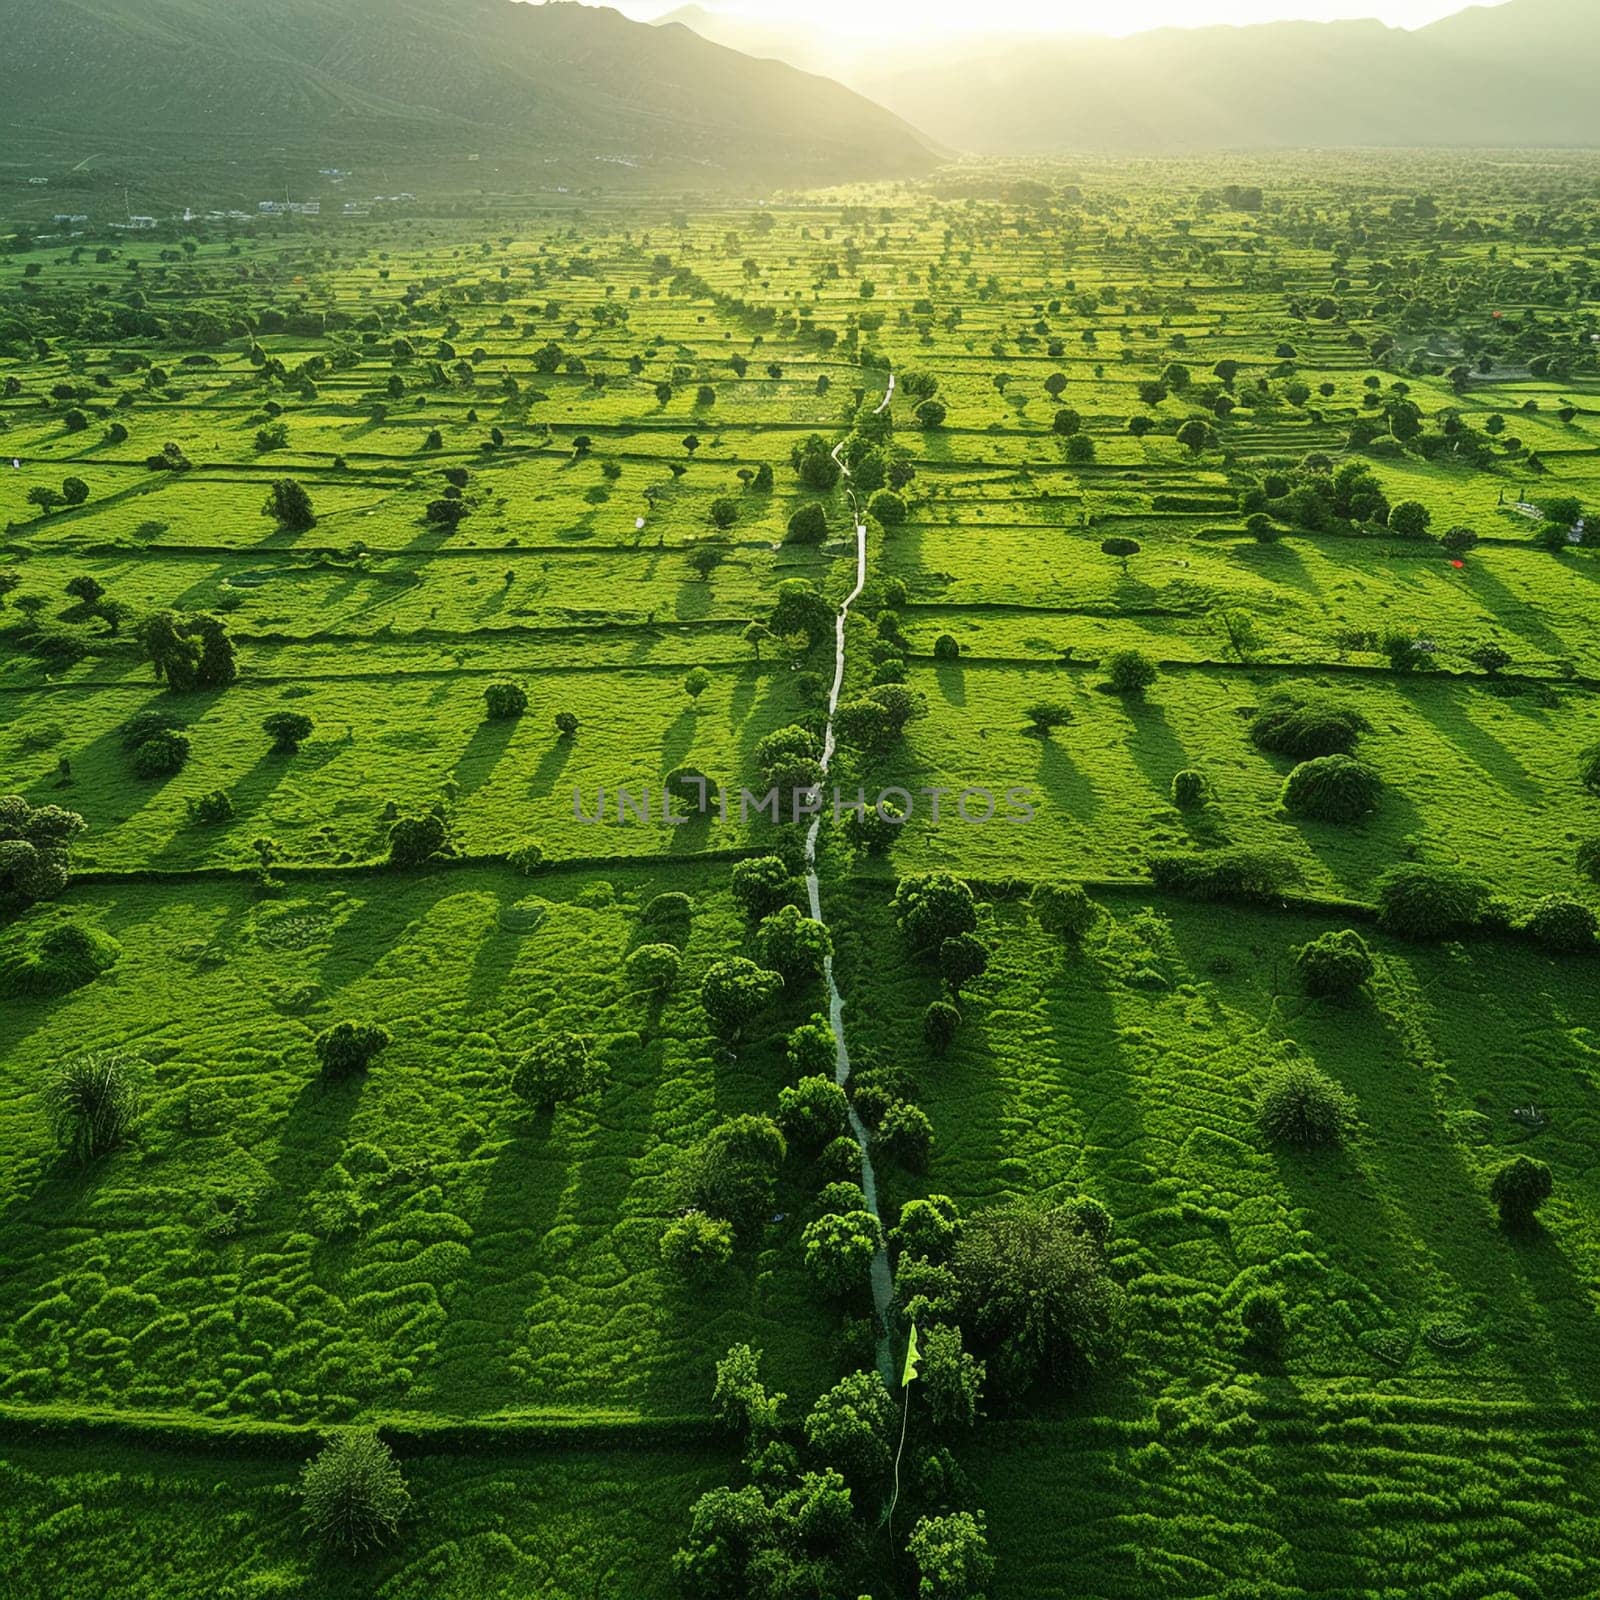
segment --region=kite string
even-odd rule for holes
[[[902,1432],[894,1463],[894,1488],[886,1519],[892,1544],[892,1517],[897,1504],[900,1487],[900,1469],[907,1432],[909,1414],[910,1384],[903,1384],[905,1392],[905,1401],[902,1424]]]

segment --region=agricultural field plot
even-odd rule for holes
[[[129,1564],[162,1564],[149,1596],[914,1596],[935,1535],[966,1552],[989,1598],[1594,1594],[1600,1016],[1600,270],[1589,158],[1537,169],[1420,156],[1386,163],[963,165],[925,182],[721,203],[619,198],[478,201],[446,215],[38,240],[0,255],[0,786],[0,1300],[0,1461],[24,1596],[103,1593]],[[301,1502],[353,1450],[410,1490],[367,1555],[318,1553]]]

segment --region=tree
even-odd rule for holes
[[[355,1553],[384,1543],[396,1533],[412,1502],[403,1475],[389,1448],[372,1429],[347,1429],[334,1437],[301,1471],[300,1490],[303,1516],[309,1533],[320,1544],[339,1553]]]
[[[876,1372],[859,1371],[850,1373],[817,1400],[804,1422],[805,1440],[816,1457],[838,1470],[853,1488],[872,1490],[885,1483],[892,1462],[890,1444],[896,1422],[895,1406],[884,1383]]]
[[[68,506],[77,506],[86,502],[89,496],[89,485],[79,476],[68,476],[63,480],[61,493],[64,501]]]
[[[1341,822],[1355,821],[1374,810],[1381,796],[1383,781],[1376,769],[1348,755],[1336,754],[1309,759],[1294,767],[1285,781],[1281,794],[1282,805],[1291,814],[1322,821]]]
[[[685,1206],[731,1222],[736,1232],[748,1236],[771,1215],[775,1176],[788,1150],[780,1128],[768,1117],[746,1114],[720,1122],[685,1154],[678,1173],[678,1192]]]
[[[65,502],[64,497],[58,489],[44,485],[36,485],[28,489],[26,496],[27,503],[38,507],[43,515],[47,515]]]
[[[1425,536],[1431,523],[1431,514],[1419,501],[1407,500],[1394,505],[1389,514],[1388,525],[1391,531],[1403,538],[1421,538]]]
[[[570,711],[562,711],[555,714],[554,721],[559,736],[563,738],[572,738],[578,733],[580,722],[576,714]]]
[[[1353,1103],[1341,1086],[1307,1060],[1295,1059],[1273,1065],[1265,1074],[1257,1109],[1257,1122],[1266,1140],[1306,1149],[1341,1144],[1353,1119]]]
[[[1019,1396],[1038,1378],[1063,1381],[1086,1375],[1104,1363],[1119,1348],[1123,1327],[1123,1295],[1110,1274],[1104,1247],[1105,1221],[1072,1204],[1043,1207],[1024,1201],[1014,1201],[976,1213],[965,1222],[951,1259],[961,1311],[961,1327],[989,1357],[989,1371],[1008,1393]]]
[[[76,599],[86,608],[93,609],[106,593],[103,586],[91,576],[82,575],[69,580],[65,587],[65,593]]]
[[[731,1432],[749,1439],[771,1433],[776,1427],[785,1394],[769,1394],[760,1378],[760,1354],[746,1344],[735,1344],[716,1365],[711,1410],[713,1422]]]
[[[974,933],[958,933],[945,939],[940,946],[939,959],[941,974],[952,996],[958,999],[965,985],[986,972],[989,960],[989,949]]]
[[[832,940],[826,925],[803,915],[794,904],[787,904],[763,920],[757,930],[756,943],[762,964],[780,975],[786,987],[797,987],[822,975],[825,961],[832,953]]]
[[[907,1550],[919,1573],[918,1600],[984,1600],[985,1591],[994,1571],[994,1561],[988,1552],[983,1514],[962,1511],[923,1517],[917,1522],[907,1543]]]
[[[1175,435],[1177,442],[1183,445],[1193,453],[1198,454],[1209,446],[1214,440],[1213,430],[1200,418],[1191,418],[1179,427]]]
[[[67,885],[70,865],[69,852],[71,839],[88,827],[82,815],[51,805],[35,807],[18,795],[0,795],[0,902],[10,899],[24,904],[59,894]]]
[[[933,1134],[931,1121],[919,1107],[907,1101],[898,1100],[891,1103],[880,1118],[873,1139],[873,1147],[880,1157],[913,1172],[925,1171],[931,1155]]]
[[[1350,929],[1326,932],[1300,947],[1295,953],[1296,965],[1308,994],[1320,997],[1342,996],[1359,988],[1374,975],[1375,965],[1369,948],[1358,933]]]
[[[604,1082],[604,1062],[593,1051],[592,1042],[587,1036],[565,1031],[550,1033],[536,1040],[521,1058],[511,1075],[510,1086],[513,1093],[526,1104],[541,1110],[597,1092]]]
[[[885,528],[898,526],[904,522],[908,513],[907,502],[902,495],[891,489],[884,488],[876,491],[868,502],[868,512]]]
[[[686,557],[686,562],[702,581],[708,581],[710,575],[724,560],[725,551],[716,544],[708,541],[700,541],[692,546]]]
[[[947,1195],[938,1194],[907,1201],[901,1210],[900,1217],[890,1236],[898,1261],[919,1260],[942,1263],[947,1260],[960,1233],[961,1224],[955,1202]]]
[[[848,1102],[844,1091],[831,1077],[816,1075],[802,1078],[797,1084],[780,1089],[777,1122],[790,1144],[797,1148],[814,1152],[846,1132],[848,1118]],[[830,1030],[828,1037],[829,1053],[831,1057],[833,1042]]]
[[[669,992],[676,983],[681,967],[682,956],[676,946],[668,943],[649,943],[638,946],[629,953],[624,964],[629,977],[653,994],[659,996]]]
[[[273,518],[283,530],[295,532],[309,530],[316,520],[310,496],[304,487],[296,480],[282,477],[272,483],[261,513]]]
[[[84,1164],[106,1155],[127,1142],[137,1126],[142,1108],[142,1092],[131,1061],[115,1051],[97,1051],[62,1062],[52,1073],[45,1086],[45,1106],[54,1137],[74,1161]]]
[[[273,739],[273,753],[289,755],[297,754],[303,741],[311,734],[314,725],[311,717],[303,713],[291,712],[278,712],[269,715],[262,723],[263,730]]]
[[[933,398],[929,398],[922,401],[915,409],[914,416],[920,428],[931,431],[942,427],[947,418],[947,409],[943,402]]]
[[[732,1260],[734,1244],[733,1228],[727,1221],[692,1211],[673,1220],[662,1233],[660,1253],[663,1264],[669,1271],[697,1286],[704,1286],[714,1281]]]
[[[374,1058],[387,1048],[392,1041],[391,1035],[382,1025],[345,1020],[337,1023],[315,1037],[313,1047],[326,1078],[347,1077],[366,1070]]]
[[[692,702],[697,703],[700,696],[711,684],[713,680],[711,673],[703,667],[697,665],[687,673],[683,681],[683,687]]]
[[[418,866],[439,855],[447,853],[450,847],[449,830],[443,818],[434,811],[398,819],[390,828],[388,858],[391,865],[402,867]]]
[[[1453,526],[1442,535],[1440,543],[1447,552],[1457,555],[1465,554],[1475,548],[1479,541],[1479,536],[1472,528],[1464,526]]]
[[[738,519],[739,511],[738,502],[730,497],[722,496],[712,500],[708,512],[709,520],[717,529],[725,530],[734,526]]]
[[[837,486],[841,470],[824,440],[818,434],[812,434],[794,447],[791,453],[791,463],[802,485],[813,492],[827,494]]]
[[[1387,869],[1375,882],[1379,926],[1383,931],[1418,940],[1442,939],[1466,931],[1478,923],[1488,896],[1482,884],[1453,868],[1406,862]]]
[[[1514,659],[1504,647],[1493,641],[1486,641],[1468,650],[1467,659],[1487,675],[1493,677],[1512,664]]]
[[[783,977],[775,971],[765,969],[742,957],[732,957],[714,963],[708,968],[702,981],[700,996],[702,1007],[713,1031],[730,1043],[736,1043],[746,1029],[763,1011],[783,987]]]
[[[983,1363],[964,1350],[961,1331],[958,1327],[935,1325],[922,1336],[921,1396],[926,1403],[934,1426],[941,1430],[970,1428],[977,1419],[981,1392],[986,1370]]]
[[[1100,548],[1103,554],[1118,559],[1121,563],[1123,574],[1127,575],[1129,559],[1141,553],[1141,544],[1134,539],[1123,537],[1112,537],[1102,541]]]
[[[1512,1229],[1527,1229],[1533,1226],[1537,1209],[1553,1193],[1553,1178],[1550,1166],[1520,1154],[1497,1169],[1490,1180],[1489,1195],[1498,1208],[1503,1226]]]
[[[736,863],[730,872],[730,888],[734,899],[751,921],[766,918],[783,906],[791,903],[800,891],[799,881],[783,859],[775,855],[747,858]]]
[[[1111,688],[1121,694],[1140,694],[1157,680],[1158,667],[1137,649],[1123,649],[1112,652],[1104,662]]]
[[[790,516],[786,525],[786,537],[790,542],[813,544],[822,542],[827,537],[828,527],[825,509],[820,502],[812,501],[801,506]]]
[[[959,1009],[951,1002],[944,1000],[931,1001],[924,1013],[924,1039],[933,1053],[941,1057],[945,1055],[954,1041],[961,1019]]]
[[[1063,702],[1049,700],[1033,702],[1023,709],[1029,733],[1042,738],[1047,736],[1053,729],[1070,724],[1073,715],[1070,710]]]
[[[505,681],[497,681],[486,686],[484,693],[487,718],[495,720],[507,720],[519,717],[527,710],[528,698],[526,691],[518,684]]]
[[[837,1299],[848,1298],[868,1285],[874,1258],[882,1246],[881,1230],[876,1219],[863,1209],[848,1212],[824,1214],[803,1230],[802,1241],[805,1265],[823,1293]]]
[[[906,876],[899,880],[891,906],[899,926],[915,951],[936,951],[947,938],[957,934],[974,932],[977,925],[976,903],[970,888],[964,881],[944,870]]]
[[[1048,396],[1053,400],[1058,399],[1068,385],[1068,380],[1064,374],[1058,371],[1047,376],[1043,383],[1043,387]]]
[[[1099,915],[1099,909],[1080,884],[1060,882],[1039,882],[1030,895],[1030,902],[1042,930],[1072,943],[1081,939]]]

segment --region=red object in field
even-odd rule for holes
[[[1492,318],[1495,320],[1499,320],[1503,319],[1503,312],[1497,311],[1492,313]]]
[[[1459,570],[1464,568],[1464,562],[1460,559],[1456,558],[1452,558],[1450,565],[1455,569]]]

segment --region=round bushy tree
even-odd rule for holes
[[[1304,760],[1293,768],[1285,782],[1281,796],[1282,804],[1291,814],[1321,821],[1346,822],[1357,820],[1375,808],[1383,787],[1382,777],[1372,767],[1350,756],[1337,754]]]
[[[387,1444],[371,1429],[353,1429],[336,1435],[303,1469],[299,1486],[306,1529],[319,1544],[342,1553],[355,1553],[382,1544],[393,1535],[412,1504],[404,1477]]]
[[[732,957],[713,963],[707,970],[702,981],[700,996],[703,1009],[714,1032],[731,1043],[736,1042],[782,989],[784,980],[777,972],[760,967],[746,958]]]
[[[947,1053],[954,1041],[961,1021],[961,1013],[956,1005],[946,1000],[936,1000],[929,1003],[924,1014],[924,1040],[935,1055],[942,1057]]]
[[[501,681],[489,684],[484,691],[487,717],[491,719],[509,719],[519,717],[527,710],[528,698],[525,690],[517,683]]]
[[[272,482],[262,513],[271,517],[286,531],[303,531],[312,527],[316,520],[310,496],[304,487],[296,480],[285,478]]]
[[[648,943],[636,947],[626,958],[624,966],[631,979],[654,994],[662,995],[671,990],[677,979],[681,966],[681,954],[675,946],[667,943]]]
[[[1140,694],[1157,680],[1158,670],[1157,665],[1137,649],[1122,649],[1112,652],[1105,660],[1104,665],[1110,686],[1119,694]]]
[[[1258,748],[1302,760],[1336,754],[1350,754],[1361,734],[1370,731],[1371,725],[1361,713],[1319,694],[1285,690],[1269,695],[1251,721],[1248,733]]]
[[[756,921],[768,917],[780,908],[793,902],[801,890],[799,881],[786,862],[780,856],[771,855],[746,859],[735,863],[730,874],[730,886],[733,897],[748,918]]]
[[[1530,907],[1520,924],[1521,932],[1547,948],[1566,953],[1586,953],[1594,951],[1600,922],[1590,907],[1568,896],[1555,894],[1542,897]]]
[[[948,1260],[960,1235],[961,1223],[955,1202],[948,1195],[937,1194],[922,1198],[915,1198],[905,1203],[890,1238],[898,1262],[908,1258],[936,1262]]]
[[[734,1239],[733,1228],[726,1220],[691,1211],[673,1220],[663,1232],[660,1245],[661,1260],[667,1269],[690,1283],[704,1285],[714,1280],[732,1260]]]
[[[1296,964],[1307,993],[1320,997],[1332,997],[1350,993],[1368,981],[1376,969],[1371,952],[1359,934],[1350,929],[1326,932],[1296,950]]]
[[[819,502],[808,502],[797,509],[789,518],[786,525],[786,537],[789,542],[815,544],[823,542],[827,538],[828,528],[825,507]]]
[[[1043,931],[1069,941],[1077,941],[1085,935],[1096,919],[1100,910],[1080,884],[1042,882],[1037,884],[1030,895],[1030,903]]]
[[[894,1405],[881,1377],[876,1372],[860,1371],[848,1374],[816,1401],[804,1424],[805,1438],[815,1458],[837,1469],[853,1487],[877,1487],[885,1482],[892,1464],[891,1443],[897,1419]]]
[[[154,779],[173,775],[187,763],[191,749],[191,742],[187,734],[177,729],[164,729],[156,732],[137,745],[132,754],[132,765],[135,775],[144,779]]]
[[[990,952],[988,946],[973,933],[959,933],[946,938],[940,946],[939,957],[940,973],[953,997],[959,997],[965,985],[983,974],[988,968]]]
[[[841,1213],[827,1213],[807,1225],[801,1236],[806,1267],[822,1292],[835,1298],[845,1299],[865,1288],[869,1282],[873,1259],[882,1245],[881,1231],[875,1218],[866,1210]]]
[[[914,1527],[905,1547],[919,1574],[918,1600],[983,1600],[996,1565],[988,1550],[983,1512],[959,1511],[922,1517]]]
[[[341,1078],[365,1071],[375,1057],[388,1047],[392,1040],[390,1033],[380,1025],[345,1020],[335,1024],[314,1038],[313,1046],[325,1077]]]
[[[846,1132],[848,1117],[848,1101],[844,1090],[829,1076],[809,1076],[779,1091],[777,1122],[790,1144],[799,1149],[814,1152]]]
[[[788,1063],[792,1070],[801,1077],[816,1076],[831,1077],[836,1067],[838,1045],[828,1018],[817,1014],[792,1030],[788,1037],[786,1051]]]
[[[1537,1209],[1553,1193],[1553,1178],[1551,1170],[1545,1163],[1519,1155],[1497,1169],[1490,1182],[1489,1195],[1497,1207],[1503,1224],[1511,1228],[1527,1228],[1533,1225]]]
[[[976,903],[970,887],[962,880],[947,872],[936,871],[903,877],[899,881],[891,904],[897,923],[915,951],[936,951],[946,939],[956,934],[974,932],[977,925]]]
[[[1453,868],[1406,862],[1386,870],[1375,882],[1380,927],[1387,932],[1415,940],[1441,939],[1470,929],[1480,920],[1488,894],[1482,884]]]
[[[515,1096],[534,1108],[545,1109],[596,1092],[604,1082],[604,1062],[594,1052],[589,1037],[570,1032],[555,1032],[536,1040],[523,1055],[511,1074],[510,1086]]]
[[[310,736],[314,725],[311,717],[303,713],[280,711],[267,716],[262,723],[263,729],[273,741],[272,748],[274,753],[290,755],[297,753],[303,741]]]
[[[1353,1104],[1341,1086],[1308,1061],[1294,1060],[1274,1065],[1265,1074],[1257,1109],[1257,1122],[1268,1141],[1309,1148],[1341,1144],[1353,1119]]]
[[[432,811],[419,816],[399,818],[391,827],[389,835],[389,863],[401,867],[417,866],[445,852],[449,844],[449,832],[443,818]]]
[[[678,1174],[678,1189],[684,1206],[730,1222],[737,1233],[748,1236],[771,1214],[776,1173],[787,1153],[787,1144],[773,1119],[764,1116],[746,1114],[721,1121],[684,1154]]]
[[[1203,773],[1194,769],[1183,769],[1176,773],[1171,782],[1170,793],[1173,804],[1181,809],[1190,809],[1204,803],[1208,793],[1208,785]]]
[[[822,976],[825,961],[833,953],[831,936],[825,924],[805,916],[791,903],[764,919],[757,928],[756,943],[762,964],[780,975],[787,987],[797,987]]]
[[[920,1108],[906,1101],[895,1101],[888,1106],[878,1123],[873,1139],[873,1150],[882,1158],[913,1172],[925,1171],[930,1158],[933,1142],[932,1122]]]

